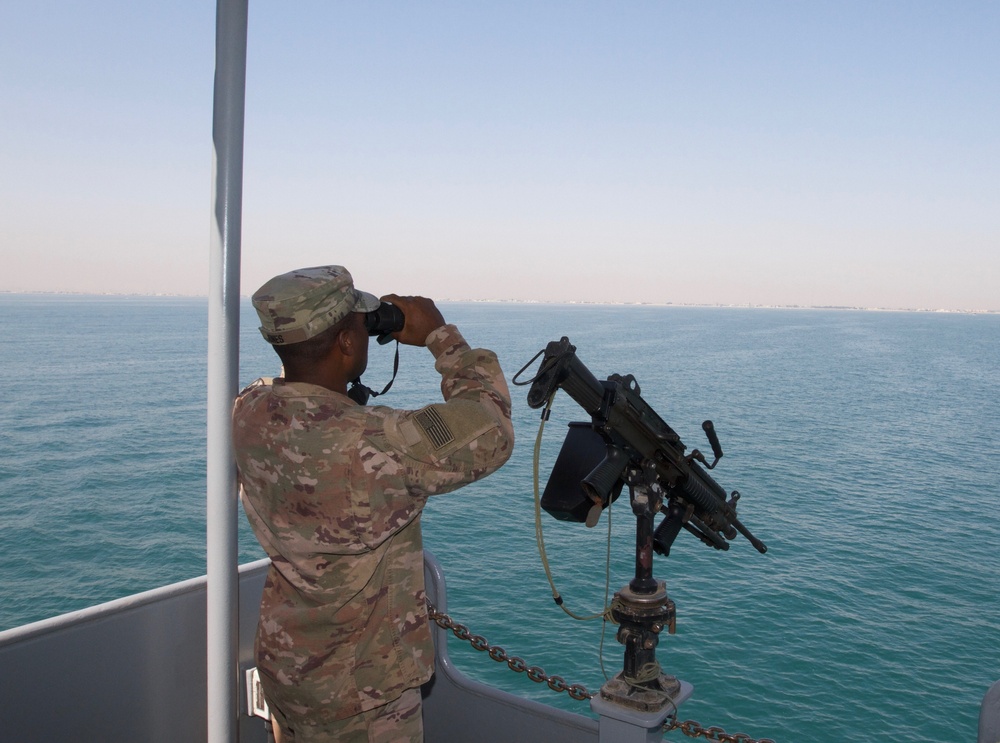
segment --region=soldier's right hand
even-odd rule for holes
[[[418,346],[425,346],[428,335],[433,331],[445,324],[443,316],[432,300],[426,297],[414,296],[401,296],[394,294],[387,294],[380,299],[395,305],[402,311],[405,320],[403,329],[392,335],[393,338],[404,344]]]

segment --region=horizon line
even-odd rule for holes
[[[763,303],[692,303],[672,302],[624,301],[556,300],[441,298],[433,301],[447,303],[504,304],[634,307],[656,307],[746,309],[825,310],[899,312],[957,314],[1000,314],[1000,310],[992,309],[921,308],[907,307],[840,305],[767,304]],[[158,298],[208,299],[208,294],[154,293],[130,292],[98,292],[41,290],[29,291],[0,290],[0,295],[31,295],[97,297],[133,297]],[[249,299],[250,295],[241,294],[240,299]]]

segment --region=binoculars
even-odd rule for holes
[[[381,302],[378,308],[365,314],[364,319],[365,328],[370,336],[378,336],[377,342],[383,345],[391,341],[391,334],[403,329],[405,321],[402,311],[395,305],[385,302]]]

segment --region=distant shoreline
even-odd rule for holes
[[[981,314],[985,315],[1000,314],[1000,310],[955,309],[949,308],[917,308],[835,305],[763,304],[737,303],[725,304],[720,303],[638,302],[559,301],[503,299],[468,299],[443,298],[434,300],[442,303],[465,304],[511,304],[567,306],[651,307],[680,308],[761,309],[890,312],[953,314]],[[175,299],[208,300],[207,295],[182,294],[101,293],[42,291],[22,291],[0,290],[0,296],[45,296],[49,297]],[[250,295],[241,295],[241,299],[247,299]]]

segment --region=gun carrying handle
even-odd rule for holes
[[[723,454],[719,440],[712,421],[706,419],[701,425],[707,436],[716,461],[707,468],[713,469],[718,460],[722,458]]]

